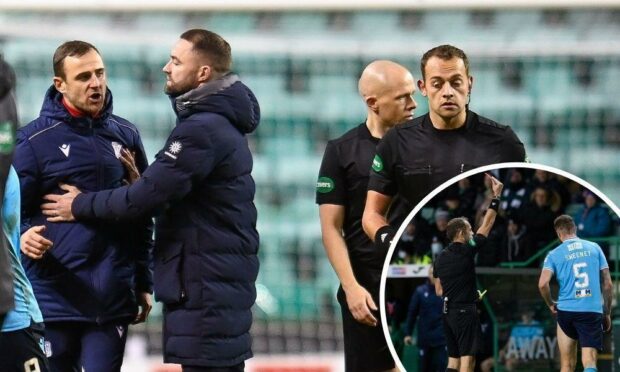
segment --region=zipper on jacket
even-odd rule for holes
[[[102,184],[102,163],[101,154],[97,145],[96,136],[96,131],[94,127],[92,118],[88,118],[88,126],[90,133],[91,142],[96,161],[97,183],[97,190],[102,190],[106,188]],[[96,270],[90,272],[90,276],[92,288],[98,293],[100,288],[95,282],[99,283],[99,278],[93,277],[98,274]],[[103,320],[102,314],[97,310],[96,323],[100,325]]]
[[[181,253],[181,257],[179,270],[180,290],[180,302],[184,302],[186,299],[187,295],[185,287],[184,272],[184,268],[185,254],[184,249]]]
[[[100,191],[106,188],[103,182],[103,167],[101,154],[97,145],[96,136],[96,130],[93,125],[93,119],[89,117],[88,121],[91,135],[91,139],[94,151],[96,156],[97,162],[97,170],[96,168],[97,176],[97,187]]]

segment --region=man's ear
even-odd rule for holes
[[[198,82],[201,83],[207,82],[211,78],[213,70],[212,69],[209,65],[203,65],[199,67],[197,79]]]
[[[417,85],[419,90],[422,95],[426,97],[427,95],[427,94],[424,82],[423,80],[418,80]]]
[[[378,108],[377,103],[378,100],[376,96],[369,96],[365,98],[366,105],[374,112],[376,113],[378,112]]]
[[[66,85],[65,81],[61,78],[57,76],[56,75],[53,79],[53,85],[55,86],[56,90],[62,94],[66,93]]]

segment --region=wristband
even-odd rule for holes
[[[392,241],[396,233],[395,229],[388,225],[385,225],[377,230],[375,237],[375,245],[383,252],[387,252]]]
[[[493,198],[495,199],[492,199],[488,208],[493,210],[496,212],[498,212],[498,207],[499,209],[500,200],[497,198]]]

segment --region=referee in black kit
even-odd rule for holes
[[[494,197],[490,204],[481,224],[474,236],[469,222],[463,217],[455,218],[448,222],[447,229],[447,237],[451,242],[440,254],[434,263],[434,277],[439,278],[435,282],[436,293],[443,297],[444,309],[443,323],[449,358],[447,371],[451,372],[462,371],[474,371],[475,358],[482,341],[481,329],[476,304],[484,294],[479,294],[476,288],[475,265],[474,258],[476,254],[485,243],[488,235],[494,223],[499,205],[499,199],[503,186],[497,179],[487,174],[491,181],[491,187]]]
[[[497,163],[526,161],[526,154],[523,145],[511,128],[483,117],[468,109],[473,80],[469,73],[469,60],[462,50],[450,45],[441,45],[426,52],[421,59],[422,80],[417,82],[421,92],[429,100],[429,113],[400,126],[386,135],[377,147],[377,153],[373,161],[366,206],[363,219],[364,231],[373,239],[384,237],[378,244],[386,249],[395,232],[388,224],[385,215],[396,194],[404,201],[399,204],[405,210],[397,214],[406,214],[431,191],[442,183],[458,174],[477,167]],[[391,210],[390,215],[397,213]]]
[[[395,370],[395,364],[390,354],[379,319],[378,305],[381,270],[387,252],[377,250],[362,229],[361,219],[364,207],[371,164],[379,139],[391,128],[412,118],[416,103],[412,97],[415,90],[415,83],[410,72],[402,66],[390,61],[374,61],[366,67],[359,81],[359,91],[367,107],[367,120],[338,138],[328,142],[318,177],[316,200],[319,206],[323,242],[328,257],[341,283],[337,296],[342,311],[345,355],[345,370],[350,372]]]

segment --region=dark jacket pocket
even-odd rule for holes
[[[154,280],[154,294],[156,300],[165,304],[175,304],[185,300],[185,290],[183,284],[183,275],[182,271],[183,259],[183,242],[175,242],[171,243],[163,244],[155,249]]]

